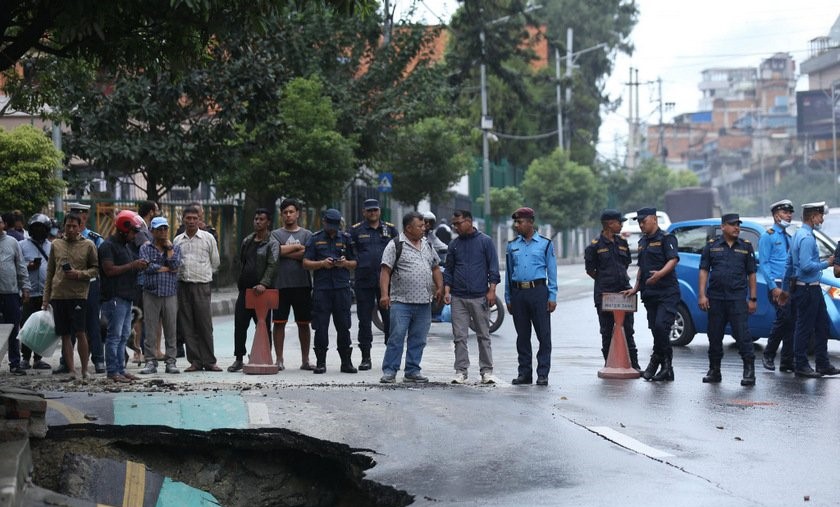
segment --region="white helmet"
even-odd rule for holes
[[[436,216],[430,211],[424,211],[422,213],[424,221],[429,221],[436,222]]]

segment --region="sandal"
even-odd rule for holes
[[[130,380],[124,376],[119,374],[115,374],[113,375],[108,375],[108,377],[107,378],[117,383],[129,383],[132,381]]]

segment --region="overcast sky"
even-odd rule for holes
[[[606,83],[606,90],[612,98],[622,97],[623,105],[616,113],[603,115],[598,151],[604,158],[623,157],[627,134],[628,92],[627,82],[630,67],[638,68],[641,83],[662,77],[663,101],[676,103],[674,109],[665,114],[666,122],[675,114],[697,111],[701,95],[698,89],[701,70],[713,67],[758,66],[762,60],[778,52],[790,53],[798,65],[808,57],[809,40],[826,34],[840,14],[840,2],[836,0],[636,0],[640,13],[638,22],[631,36],[635,49],[633,56],[615,55],[615,70]],[[419,0],[414,19],[431,23],[447,22],[459,5],[455,0]],[[656,84],[639,87],[641,120],[655,123],[658,119]],[[392,0],[400,8],[408,8],[411,0]],[[807,79],[803,76],[798,83],[798,89],[807,89]]]

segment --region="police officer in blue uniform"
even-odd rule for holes
[[[602,353],[606,363],[609,352],[614,325],[614,316],[612,311],[601,312],[602,293],[618,293],[631,288],[627,270],[632,261],[628,242],[619,235],[625,219],[618,210],[606,209],[601,213],[602,233],[587,246],[584,253],[585,271],[594,281],[594,297],[596,310],[598,315],[600,332],[602,339]],[[624,320],[623,327],[632,367],[641,371],[638,361],[638,353],[634,338],[634,312],[627,312]]]
[[[385,247],[398,233],[393,224],[382,221],[379,203],[376,199],[367,199],[364,203],[364,220],[352,226],[350,233],[357,262],[355,272],[354,287],[356,298],[358,322],[358,344],[362,357],[358,370],[371,370],[372,322],[372,312],[378,307],[384,328],[386,345],[389,338],[390,329],[389,310],[379,307],[379,278],[382,255]]]
[[[328,328],[331,316],[337,333],[337,347],[341,360],[341,373],[356,373],[357,369],[353,366],[351,358],[352,353],[350,332],[351,318],[350,314],[352,299],[350,289],[350,269],[357,267],[350,234],[339,230],[342,218],[340,212],[335,209],[327,209],[322,215],[322,229],[313,234],[306,246],[303,262],[303,268],[313,271],[313,317],[315,330],[314,347],[316,358],[316,366],[313,372],[317,374],[326,373],[326,355],[329,343]]]
[[[797,377],[816,378],[826,375],[837,375],[840,371],[830,363],[827,351],[827,340],[829,333],[829,319],[820,281],[823,270],[835,263],[835,256],[831,255],[826,261],[821,261],[813,230],[821,228],[827,208],[824,202],[803,204],[803,224],[796,232],[793,238],[783,288],[792,292],[795,316],[794,347],[794,372]],[[812,334],[814,338],[814,349],[816,370],[812,369],[808,361],[807,352],[809,340]]]
[[[762,358],[762,365],[769,370],[775,370],[775,355],[781,343],[781,359],[779,367],[781,372],[793,372],[793,345],[794,317],[792,304],[780,304],[779,299],[782,293],[782,282],[792,239],[788,236],[786,229],[790,224],[794,210],[792,201],[785,199],[771,204],[771,213],[775,223],[760,236],[758,249],[760,262],[758,267],[765,279],[768,290],[768,297],[777,312]]]
[[[675,268],[679,260],[677,238],[659,228],[655,207],[638,209],[636,218],[644,235],[639,241],[637,279],[634,288],[621,292],[626,296],[631,296],[641,291],[642,299],[647,311],[648,325],[652,332],[654,343],[650,361],[643,373],[645,380],[662,381],[673,381],[672,352],[670,341],[670,334],[676,315],[680,294]]]
[[[515,328],[517,333],[518,375],[511,383],[515,385],[532,384],[532,361],[531,330],[532,324],[539,343],[537,354],[537,385],[547,386],[552,346],[551,339],[550,315],[556,308],[557,284],[557,264],[552,242],[547,238],[537,233],[534,225],[535,215],[533,208],[522,207],[513,212],[514,227],[519,236],[509,242],[506,250],[507,280],[505,286],[505,301],[508,312],[513,316]]]
[[[752,340],[747,327],[748,315],[755,312],[757,304],[756,267],[754,251],[751,243],[739,237],[741,221],[737,213],[730,213],[722,216],[721,220],[722,234],[705,245],[701,254],[698,279],[698,305],[701,310],[708,312],[709,368],[707,375],[702,378],[703,383],[719,383],[721,379],[721,361],[724,354],[722,344],[725,327],[729,323],[743,362],[743,375],[741,386],[755,386],[754,356]],[[749,300],[745,299],[749,290]]]

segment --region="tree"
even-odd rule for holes
[[[143,67],[154,61],[158,65],[165,61],[176,68],[200,58],[210,40],[240,26],[249,31],[267,32],[271,27],[266,21],[271,19],[280,11],[299,2],[291,0],[146,0],[139,2],[132,0],[65,0],[59,1],[5,0],[0,15],[0,72],[12,67],[25,55],[32,52],[70,58],[80,57],[94,57],[110,68],[127,67]],[[345,14],[370,14],[378,3],[373,0],[328,0],[324,3]]]
[[[508,186],[509,187],[498,188],[494,187],[490,189],[490,193],[492,218],[496,223],[500,223],[513,213],[512,212],[521,207],[524,200],[522,193],[519,188]],[[482,195],[476,199],[476,205],[483,206],[484,197]]]
[[[698,185],[698,180],[696,174],[690,171],[675,171],[670,169],[654,159],[645,159],[640,165],[629,177],[624,173],[616,173],[610,180],[610,193],[616,196],[617,204],[620,208],[630,210],[651,206],[663,209],[665,204],[664,196],[667,191],[679,188]]]
[[[533,161],[526,172],[522,185],[522,190],[526,203],[535,210],[541,222],[551,224],[555,232],[592,223],[605,202],[605,196],[601,185],[592,170],[569,160],[568,154],[558,149],[551,154]]]
[[[63,182],[55,176],[55,169],[61,164],[63,156],[53,145],[50,139],[42,132],[30,126],[24,125],[10,131],[0,130],[0,193],[3,197],[3,205],[7,210],[20,209],[26,216],[40,211],[46,206],[50,199],[63,190]]]
[[[248,157],[245,164],[236,171],[221,175],[218,181],[220,191],[232,193],[245,191],[250,202],[271,209],[277,196],[295,196],[310,205],[319,208],[341,197],[345,183],[351,179],[355,170],[354,141],[341,135],[336,129],[336,114],[329,97],[324,94],[323,85],[318,79],[297,78],[287,84],[279,104],[279,115],[274,123],[265,123],[248,135],[252,140],[270,137],[277,140],[272,144],[254,143],[263,146]]]
[[[464,123],[448,121],[439,117],[431,117],[398,129],[395,142],[391,149],[390,160],[394,178],[392,194],[395,199],[417,208],[419,202],[425,198],[435,201],[444,199],[449,188],[463,177],[474,165],[472,157],[464,151],[465,138],[469,129]]]

